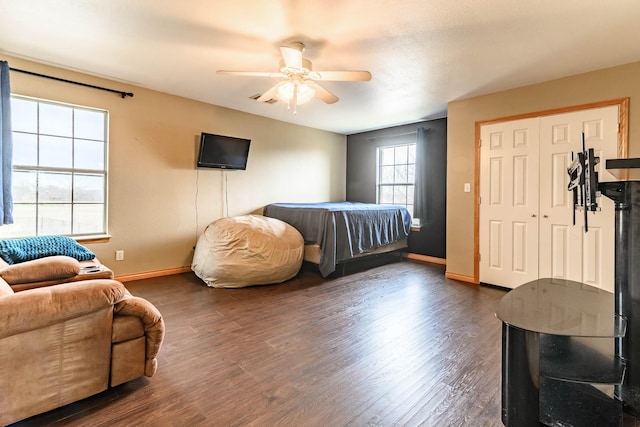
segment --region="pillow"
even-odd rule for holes
[[[95,258],[95,254],[83,246],[77,243],[74,239],[64,236],[39,236],[20,239],[12,239],[0,241],[0,256],[9,264],[13,264],[45,257],[47,256],[62,255],[68,256],[76,259],[79,261],[85,261]]]
[[[10,284],[13,285],[46,281],[67,279],[75,276],[80,273],[80,265],[79,261],[73,258],[65,256],[52,256],[9,266],[0,270],[0,277]]]

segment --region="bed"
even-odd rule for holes
[[[407,248],[407,241],[411,225],[411,217],[407,209],[401,206],[370,204],[354,202],[325,202],[321,203],[277,203],[266,205],[263,215],[279,219],[292,225],[302,234],[305,243],[304,260],[318,265],[321,276],[326,277],[335,271],[337,264],[367,255],[383,253]]]

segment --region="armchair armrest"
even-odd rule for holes
[[[99,279],[96,280],[80,281],[53,286],[28,290],[20,292],[0,298],[0,338],[18,334],[26,331],[43,327],[87,314],[113,305],[127,294],[125,286],[115,280]]]
[[[145,376],[153,376],[157,368],[157,362],[156,357],[161,347],[165,332],[165,325],[162,316],[155,306],[150,302],[142,298],[130,295],[127,291],[127,294],[118,302],[114,308],[116,315],[134,316],[139,318],[142,322],[145,333],[145,349],[146,353]]]
[[[64,280],[75,276],[80,273],[80,265],[79,261],[71,257],[58,255],[60,256],[51,256],[38,259],[10,265],[0,270],[0,277],[4,279],[9,285],[13,285],[54,280]]]

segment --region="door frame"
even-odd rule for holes
[[[619,125],[617,149],[618,158],[628,158],[628,133],[629,97],[572,106],[527,113],[479,121],[475,122],[475,165],[474,190],[474,284],[480,284],[480,238],[479,234],[480,226],[480,168],[481,164],[480,141],[480,137],[481,127],[485,125],[530,118],[554,115],[617,105],[619,108]],[[625,179],[624,173],[618,175],[620,179]]]

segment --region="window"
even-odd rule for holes
[[[12,186],[14,206],[14,224],[0,227],[0,238],[59,234],[73,236],[106,235],[107,139],[108,115],[106,111],[17,96],[12,96],[11,105],[13,140],[13,165]]]
[[[401,205],[406,207],[413,217],[416,146],[415,142],[407,144],[379,147],[377,155],[377,198],[379,204],[388,204]]]

